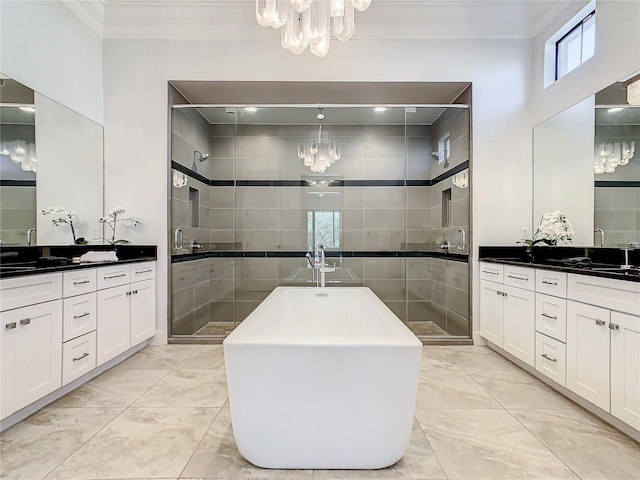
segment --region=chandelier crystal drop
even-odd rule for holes
[[[628,142],[616,142],[600,143],[594,163],[594,170],[595,174],[614,173],[617,167],[620,166],[628,165],[630,160],[635,156],[635,141]]]
[[[326,56],[330,48],[331,28],[333,23],[333,34],[340,40],[345,41],[352,37],[355,29],[355,10],[364,11],[370,6],[372,0],[256,0],[256,16],[258,23],[262,26],[281,30],[281,46],[296,54],[301,54],[308,46],[312,54],[322,57]]]
[[[323,173],[332,165],[341,158],[341,151],[332,140],[329,140],[325,137],[322,126],[322,121],[324,118],[323,109],[319,107],[319,112],[317,116],[318,122],[318,135],[306,144],[302,144],[298,145],[298,157],[303,160],[305,166],[310,168],[313,173]]]

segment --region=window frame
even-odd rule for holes
[[[583,58],[584,48],[584,27],[586,22],[593,18],[594,20],[594,29],[595,27],[595,17],[596,11],[595,9],[585,16],[560,38],[555,41],[555,57],[554,80],[555,82],[581,65],[587,60],[595,55],[595,44],[594,47],[594,52],[589,58]],[[579,29],[580,31],[580,62],[573,68],[560,75],[560,43]]]

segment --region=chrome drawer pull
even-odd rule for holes
[[[137,274],[148,273],[153,271],[152,269],[146,269],[148,270],[139,271],[134,272]]]
[[[602,326],[605,325],[606,322],[603,320],[596,319],[595,321],[596,325]]]
[[[74,285],[78,285],[90,283],[90,280],[84,280],[82,281],[77,281],[79,282],[74,281],[73,283]]]
[[[74,315],[73,318],[76,319],[82,318],[90,315],[90,313],[88,312],[86,312],[80,315]]]
[[[24,319],[20,320],[20,325],[29,325],[31,323],[31,319],[29,318]]]
[[[511,275],[506,276],[509,278],[511,278],[526,281],[528,281],[528,278],[524,277],[522,277]]]
[[[551,316],[545,313],[542,313],[541,316],[551,319],[556,320],[557,318],[557,316]]]
[[[81,360],[89,356],[89,353],[87,352],[80,356],[81,357],[73,358],[73,362]]]
[[[16,322],[13,322],[5,324],[5,328],[8,329],[15,329],[17,327],[17,323]]]
[[[483,270],[483,274],[484,273],[495,275],[499,275],[499,273],[497,272],[495,272]]]
[[[544,280],[542,280],[542,283],[548,285],[556,286],[559,284],[556,282],[551,282]]]
[[[619,330],[619,326],[618,324],[610,323],[609,325],[609,329],[614,330]]]
[[[557,359],[550,358],[547,354],[542,354],[541,356],[546,359],[552,362],[557,362]]]
[[[132,294],[137,294],[138,292],[138,290],[134,290],[133,289]]]
[[[124,273],[120,274],[111,276],[104,276],[104,278],[105,280],[110,279],[121,277],[123,277],[127,275]]]

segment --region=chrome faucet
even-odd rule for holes
[[[594,230],[594,233],[599,233],[600,235],[600,247],[604,247],[604,243],[605,233],[603,229],[597,228],[599,229]]]
[[[448,251],[451,244],[450,243],[448,240],[446,240],[436,248],[443,250],[447,250]]]
[[[34,227],[28,229],[26,234],[27,238],[27,245],[29,245],[30,246],[32,242],[33,233],[36,232],[36,228],[32,228]]]
[[[182,230],[179,226],[175,229],[174,236],[174,241],[175,245],[174,246],[176,250],[182,250],[183,248],[183,235]]]
[[[464,251],[466,247],[466,233],[464,229],[465,228],[460,227],[458,230],[458,248],[457,246],[458,251]]]
[[[192,252],[193,252],[199,249],[203,249],[204,248],[203,245],[199,244],[196,240],[192,240],[191,244],[191,248]]]
[[[628,246],[624,248],[624,252],[625,264],[620,266],[621,269],[629,269],[634,268],[632,267],[634,266],[629,263],[629,251],[632,250],[640,249],[640,243],[636,241],[633,241],[628,244]]]
[[[313,261],[311,251],[306,254],[307,263],[314,269],[313,282],[317,287],[325,288],[325,275],[326,273],[335,271],[335,263],[333,267],[326,266],[326,254],[324,246],[321,244],[317,244],[313,253]],[[318,274],[316,276],[316,269],[318,270]]]

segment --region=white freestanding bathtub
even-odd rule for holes
[[[293,469],[378,469],[394,464],[405,454],[411,436],[420,366],[422,344],[370,289],[350,287],[313,288],[307,287],[277,287],[223,342],[233,431],[239,451],[252,464],[266,468]]]

